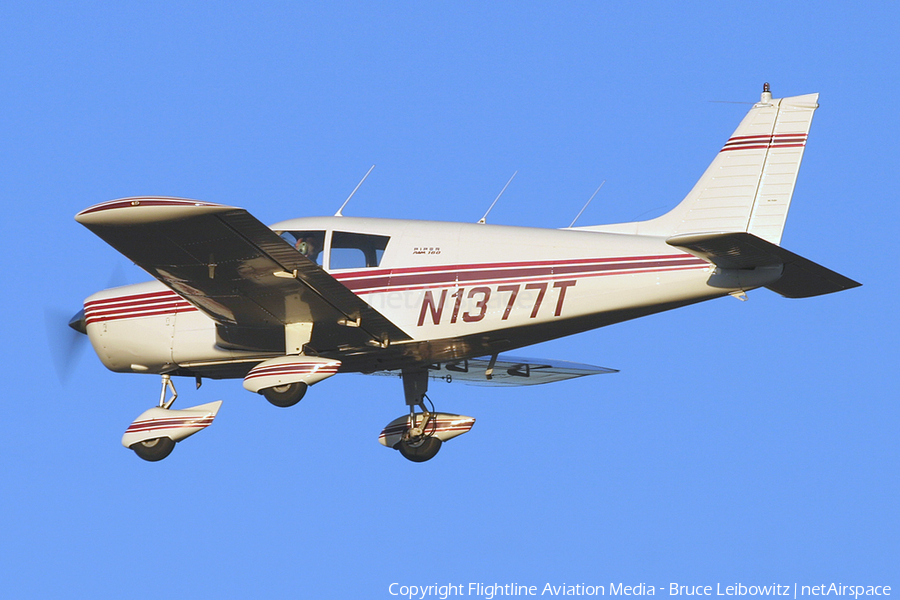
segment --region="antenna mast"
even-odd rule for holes
[[[606,182],[606,180],[603,180],[600,185],[595,191],[573,220],[571,224],[567,228],[572,228],[578,219]]]
[[[360,187],[375,167],[375,165],[373,164],[351,193],[339,209],[334,216],[338,217],[342,217],[342,211],[348,203],[352,197]]]
[[[496,203],[505,191],[511,182],[517,174],[518,171],[515,171],[511,177],[498,195],[492,203],[487,211],[484,215],[478,222],[478,224],[486,224],[486,218],[493,208]]]

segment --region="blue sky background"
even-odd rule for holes
[[[899,9],[896,3],[759,3],[312,2],[256,3],[9,2],[0,6],[0,173],[3,215],[5,408],[0,443],[0,596],[14,598],[169,596],[231,598],[387,598],[390,583],[639,584],[855,584],[900,586],[900,457],[895,304],[900,290],[896,271]],[[276,409],[232,382],[179,383],[180,407],[223,399],[216,425],[182,445],[163,463],[145,464],[118,444],[127,423],[157,401],[159,377],[113,374],[86,350],[63,385],[54,373],[44,326],[45,311],[70,315],[97,289],[147,277],[71,218],[88,205],[128,195],[174,195],[245,207],[263,221],[334,213],[372,163],[375,169],[344,214],[476,222],[514,170],[520,172],[490,216],[491,223],[564,228],[603,179],[608,182],[578,222],[584,226],[659,215],[683,198],[740,120],[759,93],[766,80],[776,96],[822,93],[782,245],[865,284],[858,290],[794,301],[760,289],[745,304],[727,298],[529,348],[520,354],[604,365],[622,373],[541,387],[504,390],[433,383],[429,394],[439,408],[477,417],[473,432],[449,443],[431,463],[414,465],[376,443],[379,429],[404,411],[400,380],[350,375],[326,380],[291,410]]]

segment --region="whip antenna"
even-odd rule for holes
[[[342,211],[348,203],[352,197],[360,187],[375,167],[375,165],[373,164],[351,193],[339,209],[333,216],[342,217]]]
[[[573,220],[571,224],[567,228],[572,228],[577,220],[581,215],[600,190],[603,186],[607,180],[603,180],[600,185],[595,191]]]
[[[486,224],[486,218],[493,208],[496,203],[505,191],[509,185],[516,175],[518,171],[515,171],[509,180],[495,199],[492,203],[487,211],[484,215],[478,222],[478,224]]]

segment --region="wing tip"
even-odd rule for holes
[[[167,197],[128,197],[100,203],[87,208],[75,215],[75,220],[84,225],[122,225],[179,219],[197,215],[199,213],[222,212],[234,209],[236,207],[183,198]]]

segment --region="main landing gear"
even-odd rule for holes
[[[304,396],[309,386],[304,382],[300,381],[266,388],[260,391],[267,401],[276,407],[287,408],[296,405]]]
[[[244,378],[243,387],[249,391],[263,395],[274,406],[285,408],[293,406],[303,398],[310,386],[336,374],[341,366],[341,361],[322,357],[294,354],[272,358],[261,362],[253,367]],[[303,347],[298,342],[296,346]]]
[[[170,408],[177,397],[177,392],[169,375],[163,374],[159,405],[144,412],[128,427],[122,439],[122,444],[134,451],[137,456],[146,461],[155,462],[166,458],[172,451],[177,443],[207,427],[212,423],[222,403],[218,401],[180,410],[174,410]],[[171,392],[171,397],[166,401],[167,392]]]
[[[398,450],[403,457],[414,462],[425,462],[434,457],[442,447],[443,442],[469,431],[476,420],[465,416],[434,412],[425,406],[428,377],[426,369],[402,372],[405,399],[409,409],[409,414],[394,420],[385,427],[379,438],[379,442],[386,446]]]
[[[416,371],[403,371],[402,376],[405,399],[409,409],[409,414],[405,431],[401,434],[401,438],[394,446],[404,458],[414,462],[426,462],[436,455],[442,446],[442,442],[439,438],[435,437],[437,421],[433,412],[428,411],[424,403],[428,380],[428,372],[423,370]],[[415,411],[416,407],[420,409],[420,414]]]
[[[140,459],[150,462],[156,462],[165,458],[171,453],[175,446],[175,442],[170,437],[160,437],[134,443],[130,447]]]

